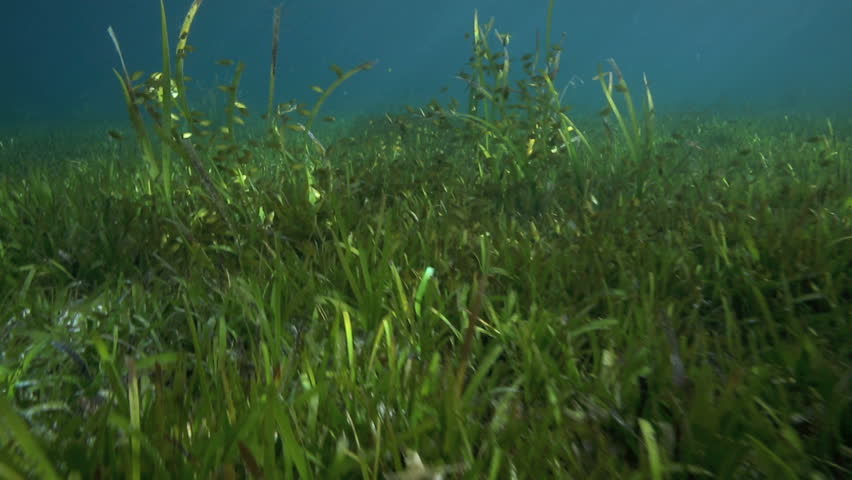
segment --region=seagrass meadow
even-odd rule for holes
[[[573,116],[557,86],[562,45],[552,41],[549,10],[539,51],[514,57],[509,37],[475,15],[469,37],[471,58],[458,77],[468,86],[466,98],[333,121],[322,106],[352,76],[368,75],[375,62],[332,68],[336,78],[308,104],[275,100],[280,10],[273,17],[268,103],[258,116],[239,98],[242,63],[222,60],[230,80],[216,91],[219,107],[193,102],[201,96],[183,69],[199,0],[194,1],[175,38],[170,38],[163,4],[160,72],[134,74],[112,27],[104,38],[115,47],[116,74],[130,122],[99,129],[4,135],[0,145],[0,478],[209,478],[332,479],[674,478],[835,479],[852,477],[852,119],[813,116],[690,114],[657,112],[650,83],[630,86],[614,59],[599,68],[601,112]]]

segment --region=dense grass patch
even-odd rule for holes
[[[384,118],[331,146],[327,165],[314,174],[320,201],[311,201],[297,166],[264,161],[230,206],[237,213],[229,225],[191,192],[176,191],[172,214],[140,187],[143,169],[112,167],[120,154],[105,141],[84,162],[4,176],[0,190],[2,286],[2,381],[5,415],[14,415],[59,472],[78,472],[84,477],[118,475],[140,460],[143,476],[259,474],[307,477],[367,476],[406,469],[401,452],[415,450],[426,464],[460,464],[468,476],[608,476],[642,472],[707,472],[723,478],[754,472],[795,477],[815,472],[840,478],[849,464],[850,250],[849,145],[836,139],[834,156],[772,124],[747,156],[737,141],[713,140],[720,132],[736,139],[740,126],[704,120],[703,134],[681,128],[701,150],[674,140],[638,196],[634,178],[595,153],[582,177],[569,162],[557,161],[522,178],[481,179],[469,144],[425,121],[411,120],[405,135]],[[23,431],[8,430],[2,457],[5,468],[26,471],[38,463],[21,441]],[[479,322],[467,356],[461,354],[475,303]],[[460,370],[466,377],[461,392],[454,387]]]
[[[684,115],[655,119],[649,90],[643,112],[624,113],[612,127],[606,120],[619,110],[613,95],[628,93],[619,71],[601,75],[606,110],[601,118],[572,121],[554,98],[554,48],[542,71],[530,65],[525,89],[509,90],[506,68],[481,39],[490,29],[475,26],[469,109],[436,105],[352,123],[325,145],[304,125],[287,138],[281,119],[235,131],[239,122],[204,136],[208,124],[182,104],[182,83],[174,105],[151,93],[138,104],[187,114],[166,127],[155,118],[135,125],[157,134],[139,151],[129,138],[94,142],[71,136],[40,144],[3,138],[0,151],[0,476],[95,478],[383,478],[659,478],[668,477],[841,478],[850,475],[850,318],[852,303],[852,172],[849,126],[795,119],[725,119]],[[241,115],[237,97],[230,97],[231,115]],[[509,43],[498,35],[498,54]],[[172,159],[165,181],[163,158]]]

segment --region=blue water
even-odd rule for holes
[[[567,102],[581,108],[598,108],[604,104],[598,85],[591,81],[600,63],[614,57],[634,88],[639,88],[642,74],[648,75],[659,109],[670,111],[745,110],[778,113],[810,112],[848,115],[852,103],[852,0],[556,0],[553,29],[554,41],[566,33],[559,81],[564,85],[574,74],[585,82],[567,90]],[[310,85],[327,85],[336,77],[327,67],[333,63],[346,68],[377,58],[377,66],[348,82],[328,104],[328,112],[336,114],[389,109],[405,104],[448,99],[440,90],[444,85],[460,97],[466,85],[455,77],[472,52],[464,34],[470,32],[476,8],[483,23],[493,16],[499,32],[512,34],[510,50],[515,59],[535,48],[537,28],[543,37],[548,0],[315,0],[287,0],[283,8],[277,101],[316,99]],[[4,66],[0,80],[0,122],[6,125],[45,125],[70,122],[127,122],[118,82],[111,69],[120,65],[106,29],[112,25],[122,45],[129,70],[159,71],[159,3],[155,0],[72,1],[34,0],[26,2],[5,2],[0,20],[0,52]],[[268,0],[206,0],[200,9],[189,40],[196,49],[187,60],[187,74],[196,79],[196,96],[228,77],[227,70],[214,62],[227,57],[247,64],[240,98],[257,114],[265,108],[273,9],[279,3]],[[166,0],[173,44],[190,0]]]

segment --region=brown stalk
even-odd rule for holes
[[[456,374],[455,393],[457,402],[461,397],[466,377],[466,371],[470,367],[473,342],[476,328],[480,321],[483,300],[488,281],[487,276],[484,276],[479,283],[475,293],[470,311],[470,316],[468,325],[465,334],[465,339],[462,347],[461,360]],[[475,280],[479,279],[477,274]]]

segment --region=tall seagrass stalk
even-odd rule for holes
[[[138,97],[132,84],[138,77],[135,73],[132,78],[127,69],[121,48],[112,26],[109,26],[107,31],[113,43],[119,57],[122,69],[121,73],[115,69],[113,70],[120,83],[131,123],[141,147],[143,158],[148,166],[149,180],[147,183],[148,194],[152,194],[151,187],[151,180],[158,177],[160,170],[157,159],[156,159],[151,141],[146,129],[140,106],[143,100]]]
[[[194,0],[186,14],[180,30],[176,51],[177,56],[175,81],[179,107],[182,111],[185,119],[190,119],[190,111],[186,95],[184,67],[184,62],[188,51],[188,37],[194,20],[203,0]],[[163,24],[163,30],[165,31],[167,25]]]
[[[172,76],[170,48],[164,1],[160,0],[162,71],[151,76],[151,81],[146,84],[134,86],[133,83],[141,77],[141,73],[132,76],[128,73],[123,55],[116,34],[110,25],[108,33],[119,56],[122,72],[114,71],[121,85],[132,126],[142,147],[143,156],[148,166],[148,194],[152,193],[152,183],[160,182],[163,194],[170,209],[172,204],[172,179],[171,156],[172,151],[183,153],[179,140],[191,136],[190,132],[179,134],[174,123],[182,118],[187,124],[187,128],[193,128],[191,114],[186,97],[184,61],[188,48],[187,41],[193,21],[203,0],[194,0],[185,17],[179,33],[176,54],[175,74]],[[160,155],[157,159],[142,113],[141,105],[145,105],[153,121],[151,125],[155,133],[162,142]],[[176,106],[181,116],[174,115],[173,110]]]
[[[220,87],[227,93],[227,101],[224,109],[226,125],[220,130],[224,133],[225,145],[233,145],[236,139],[235,134],[235,123],[243,124],[243,119],[236,114],[237,109],[242,115],[247,115],[247,108],[243,103],[239,102],[237,96],[240,84],[245,67],[244,62],[237,62],[234,71],[234,75],[230,85]]]
[[[295,109],[293,105],[283,105],[275,106],[275,85],[277,77],[277,70],[279,51],[280,36],[281,4],[274,9],[273,18],[273,29],[272,36],[270,69],[268,91],[267,116],[268,125],[269,143],[275,146],[282,155],[287,156],[286,140],[283,132],[279,125],[279,119],[283,118],[287,111]],[[281,112],[281,107],[284,107],[285,112]]]
[[[646,146],[649,155],[654,152],[655,144],[655,107],[648,80],[647,75],[643,73],[643,82],[645,90],[645,114],[644,118],[645,124],[645,138]]]
[[[561,95],[554,85],[560,66],[562,46],[551,41],[554,0],[550,0],[547,11],[544,50],[537,34],[536,53],[521,56],[522,68],[527,77],[516,82],[516,88],[511,88],[509,77],[512,63],[509,53],[510,34],[496,31],[493,18],[483,25],[479,23],[478,11],[474,11],[473,54],[468,64],[472,73],[461,72],[458,77],[468,83],[469,93],[468,111],[464,114],[452,109],[452,114],[485,134],[477,146],[487,161],[493,161],[500,151],[518,178],[525,178],[529,165],[541,158],[552,158],[562,149],[570,161],[577,161],[577,148],[581,145],[591,152],[591,147],[586,137],[566,114],[570,108],[561,105]],[[484,169],[480,164],[480,171],[500,176],[506,168],[499,162]],[[501,51],[493,51],[489,45],[489,36],[493,30]],[[539,57],[544,57],[544,65],[539,65]]]
[[[279,43],[281,12],[282,5],[280,5],[274,9],[273,20],[273,31],[269,80],[267,112],[267,119],[269,123],[269,128],[276,130],[277,134],[277,125],[274,118],[273,111],[278,54],[279,52]]]
[[[172,90],[171,63],[167,24],[164,1],[160,0],[161,26],[161,40],[162,70],[160,92],[160,96],[162,104],[162,111],[164,114],[162,119],[164,132],[170,133],[172,130],[173,121],[171,113],[172,109]],[[163,188],[167,204],[171,209],[172,203],[171,166],[171,147],[168,142],[163,142],[161,146],[161,160]]]
[[[212,122],[200,118],[200,113],[190,109],[186,94],[185,57],[191,50],[188,39],[192,25],[203,0],[194,0],[183,21],[177,42],[175,66],[172,70],[164,0],[160,0],[162,71],[154,73],[149,80],[138,85],[133,85],[143,74],[129,75],[115,34],[110,27],[109,32],[121,60],[123,74],[115,71],[122,87],[131,122],[143,149],[143,155],[149,167],[149,191],[151,180],[160,181],[160,188],[169,205],[172,205],[172,177],[171,156],[174,152],[183,159],[185,165],[198,179],[209,200],[226,221],[230,221],[224,207],[231,202],[226,179],[221,178],[221,171],[233,172],[240,170],[222,163],[232,158],[232,153],[239,150],[235,133],[236,127],[245,123],[244,117],[249,115],[247,106],[238,100],[237,92],[245,65],[238,61],[231,84],[218,86],[227,94],[224,125],[213,131],[207,128]],[[273,111],[281,11],[280,5],[274,10],[273,27],[272,58],[270,70],[267,112],[271,132],[274,137],[273,145],[286,156],[284,138],[276,121],[286,121],[286,113],[297,109],[293,104],[283,110]],[[326,88],[312,87],[321,95],[310,110],[300,108],[299,113],[306,117],[306,125],[298,124],[287,126],[307,134],[322,155],[326,151],[311,130],[322,106],[334,91],[348,79],[357,73],[371,68],[376,62],[366,62],[346,72],[336,66],[330,67],[338,77]],[[196,150],[190,139],[204,138],[221,139],[221,143],[212,145],[215,155],[211,164],[212,175],[207,173],[201,161],[206,149]],[[159,158],[154,152],[142,112],[143,107],[151,118],[150,127],[162,143]],[[232,61],[224,60],[219,64],[232,65]],[[308,184],[313,184],[308,170]],[[246,155],[236,161],[246,161]]]
[[[279,126],[278,121],[286,122],[288,113],[295,110],[306,118],[304,125],[299,123],[287,125],[287,128],[307,134],[313,144],[321,154],[325,155],[325,148],[312,131],[312,127],[324,103],[337,88],[354,75],[360,72],[371,69],[378,61],[365,62],[347,71],[342,70],[338,65],[331,65],[330,69],[334,72],[337,77],[328,87],[324,88],[315,85],[311,89],[321,95],[309,111],[294,104],[282,104],[275,108],[275,84],[277,76],[281,13],[281,6],[274,8],[273,19],[273,29],[267,107],[267,117],[269,133],[272,141],[282,153],[286,155],[285,140],[282,130]]]
[[[653,136],[655,116],[655,108],[647,77],[643,75],[643,79],[645,90],[645,101],[643,123],[639,122],[633,100],[626,81],[620,69],[614,59],[608,59],[613,71],[605,71],[599,65],[599,74],[594,78],[600,82],[602,90],[607,101],[607,106],[602,112],[602,116],[613,115],[623,135],[628,148],[631,161],[636,165],[649,158],[653,152],[654,144]],[[627,119],[619,108],[614,97],[615,92],[622,93],[628,112]]]
[[[316,119],[323,104],[336,89],[351,77],[360,72],[368,70],[374,67],[377,62],[376,60],[363,63],[345,72],[334,64],[331,68],[338,77],[329,86],[324,89],[314,86],[314,90],[321,94],[321,95],[310,111],[305,127],[306,132],[311,132],[311,128]]]
[[[473,40],[473,49],[474,53],[472,67],[474,74],[473,86],[477,86],[482,87],[485,77],[483,70],[482,56],[488,54],[487,37],[487,32],[483,33],[482,29],[479,23],[478,10],[474,10],[474,17]],[[471,88],[469,96],[469,115],[477,115],[479,112],[479,95],[486,96],[482,92],[483,88]],[[489,114],[489,105],[485,102],[482,107],[482,114],[486,121],[490,121]],[[486,29],[490,30],[490,26]]]
[[[545,43],[545,48],[544,52],[549,52],[551,48],[552,26],[553,11],[554,7],[555,0],[549,0],[547,12],[546,22]]]

